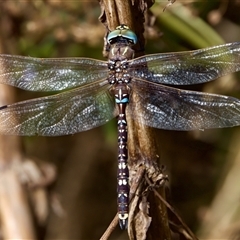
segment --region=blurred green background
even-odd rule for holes
[[[238,156],[240,148],[240,127],[235,128],[188,132],[180,132],[156,130],[156,134],[159,144],[161,163],[165,165],[170,179],[169,186],[172,204],[190,227],[200,237],[210,239],[217,238],[219,233],[224,239],[240,230],[239,200],[240,196],[240,173],[240,160]],[[98,239],[110,222],[116,212],[117,139],[116,130],[116,121],[114,120],[104,126],[71,136],[49,138],[39,137],[21,137],[24,155],[53,163],[57,166],[58,176],[53,186],[49,187],[49,191],[58,195],[65,213],[63,216],[58,216],[51,207],[48,218],[40,230],[42,239]],[[100,9],[98,1],[75,1],[37,0],[33,1],[15,0],[9,0],[0,2],[0,33],[1,53],[13,54],[40,57],[85,57],[103,59],[102,53],[105,28],[98,20]],[[146,40],[146,53],[181,51],[196,49],[220,44],[227,42],[240,41],[240,2],[236,0],[214,1],[177,1],[163,12],[163,8],[168,1],[157,1],[151,9],[157,19],[153,27],[149,26],[153,18],[146,22],[145,34]],[[188,86],[183,88],[229,95],[240,98],[239,73],[210,83],[193,86]],[[42,96],[42,94],[16,90],[16,101]],[[112,239],[127,239],[125,232],[116,231]]]

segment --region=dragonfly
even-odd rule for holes
[[[0,54],[0,83],[14,86],[26,90],[47,92],[60,91],[52,95],[24,101],[0,107],[0,134],[21,135],[27,135],[56,136],[73,134],[91,129],[103,125],[113,118],[117,118],[118,134],[118,150],[117,199],[119,223],[122,229],[127,228],[128,222],[129,198],[129,181],[127,141],[127,116],[135,121],[150,127],[163,129],[184,131],[200,129],[231,127],[240,125],[240,100],[234,97],[180,89],[171,86],[196,84],[208,82],[230,73],[240,71],[240,42],[229,43],[208,48],[191,51],[152,54],[134,58],[134,47],[138,39],[136,34],[126,25],[121,25],[107,35],[107,40],[109,47],[109,54],[108,61],[103,61],[87,58],[50,58],[46,59],[12,55]]]

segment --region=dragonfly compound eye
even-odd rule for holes
[[[130,42],[130,43],[135,44],[137,43],[137,38],[136,34],[132,31],[125,25],[122,25],[118,27],[113,31],[109,33],[107,39],[108,43],[111,43],[115,41],[119,38],[123,38]]]

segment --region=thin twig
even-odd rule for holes
[[[110,224],[109,225],[105,232],[103,234],[101,238],[99,239],[102,240],[107,240],[110,236],[113,231],[116,227],[118,223],[118,214],[116,214],[114,218]]]
[[[173,207],[161,196],[155,188],[152,189],[154,193],[166,206],[176,217],[188,234],[189,235],[191,236],[193,240],[198,240],[198,239],[190,229],[184,222],[182,219]],[[145,176],[145,178],[148,184],[151,186],[152,184],[151,182],[147,176]]]

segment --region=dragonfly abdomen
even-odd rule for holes
[[[126,105],[128,104],[129,98],[128,87],[124,84],[119,84],[114,88],[115,94],[115,100],[119,110],[118,121],[118,173],[117,177],[118,183],[117,187],[118,197],[118,208],[119,224],[122,229],[125,229],[127,226],[128,215],[129,193],[129,172],[127,164],[128,157],[127,142],[127,122],[125,113],[126,111]]]

